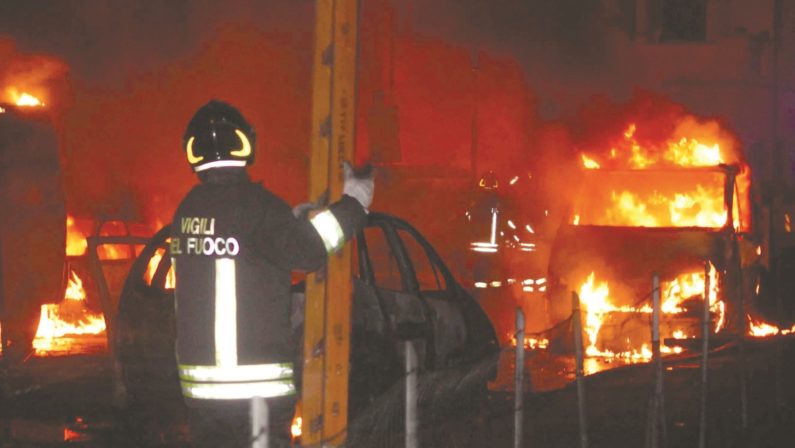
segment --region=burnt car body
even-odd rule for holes
[[[721,165],[707,168],[640,170],[590,170],[586,172],[579,197],[573,205],[570,218],[560,227],[551,251],[548,276],[550,289],[546,299],[549,325],[564,321],[572,314],[572,292],[580,293],[581,286],[594,278],[609,283],[609,295],[616,307],[639,309],[646,305],[646,312],[605,311],[600,334],[600,351],[625,352],[650,341],[649,314],[652,292],[652,275],[659,275],[662,300],[674,296],[679,311],[662,315],[661,332],[663,338],[671,338],[678,329],[692,339],[700,335],[700,318],[703,308],[704,289],[685,291],[681,281],[710,277],[714,287],[717,282],[717,300],[726,304],[711,309],[711,329],[727,334],[744,328],[743,300],[749,302],[762,269],[758,253],[761,249],[751,229],[750,175],[743,165]],[[653,219],[653,210],[642,208],[633,202],[628,208],[639,215],[640,225],[615,225],[622,221],[615,210],[606,210],[601,198],[621,195],[624,190],[644,194],[672,193],[690,189],[707,193],[702,201],[682,203],[681,207],[660,201],[664,213],[681,213],[685,225]],[[571,349],[570,337],[559,336],[553,346],[563,350]],[[717,211],[708,217],[704,213],[713,209]]]
[[[65,199],[57,134],[46,114],[36,109],[0,105],[0,195],[0,208],[3,212],[0,221],[0,322],[2,326],[2,346],[5,359],[12,360],[28,353],[37,328],[41,304],[58,302],[62,299],[65,286],[64,276],[66,233]]]
[[[460,286],[431,245],[409,224],[396,217],[374,212],[369,214],[368,224],[356,237],[354,254],[350,386],[350,412],[355,413],[403,376],[402,341],[411,339],[417,348],[421,371],[433,371],[464,366],[476,362],[498,349],[495,332],[489,320],[476,302]],[[174,346],[175,332],[173,290],[166,287],[171,262],[165,251],[170,228],[166,227],[156,234],[143,250],[131,269],[120,299],[115,354],[121,368],[129,400],[150,393],[152,388],[179,393]],[[303,291],[300,282],[294,288],[291,320],[298,352],[303,331]],[[264,325],[269,317],[263,316]]]

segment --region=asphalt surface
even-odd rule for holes
[[[180,399],[165,389],[121,410],[112,406],[110,360],[106,354],[95,353],[32,359],[22,366],[2,371],[3,395],[0,404],[0,447],[187,447],[190,441],[185,422],[185,411]],[[795,339],[786,338],[778,340],[749,341],[745,348],[745,372],[738,347],[725,347],[712,353],[710,360],[706,442],[708,447],[795,447]],[[650,364],[637,364],[610,369],[586,377],[587,436],[590,447],[641,447],[646,446],[653,373]],[[530,371],[524,403],[524,447],[575,447],[580,445],[576,388],[572,387],[573,362],[542,352],[529,352],[527,365]],[[449,400],[443,412],[420,412],[421,447],[513,447],[513,393],[507,385],[493,388],[483,396]],[[665,360],[665,430],[668,447],[698,446],[701,371],[699,357],[684,357]],[[397,421],[384,426],[368,428],[371,436],[366,444],[360,443],[353,446],[398,447],[403,445],[402,423]],[[533,389],[542,379],[539,372],[562,378],[561,388]],[[511,377],[504,370],[513,366],[509,352],[500,359],[500,375]],[[744,419],[742,390],[746,397]],[[401,414],[400,409],[392,409],[395,415]]]

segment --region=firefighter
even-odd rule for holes
[[[190,431],[194,446],[231,447],[252,445],[248,402],[253,397],[266,397],[270,417],[270,447],[289,444],[289,425],[293,413],[296,375],[293,369],[294,342],[289,340],[290,329],[291,271],[315,271],[323,265],[328,255],[336,251],[364,225],[373,193],[373,179],[356,177],[349,165],[345,164],[344,196],[309,219],[297,218],[286,203],[263,186],[250,180],[246,169],[255,159],[255,132],[237,109],[226,103],[214,100],[199,109],[188,124],[183,143],[187,160],[200,181],[185,197],[175,213],[170,247],[176,278],[177,358],[181,387],[188,407]]]

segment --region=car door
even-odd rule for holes
[[[428,367],[433,356],[432,347],[427,343],[432,337],[432,329],[429,314],[430,310],[412,286],[415,281],[407,258],[395,230],[386,216],[376,215],[370,217],[370,223],[359,235],[357,239],[359,260],[360,278],[364,284],[355,288],[356,296],[363,297],[362,289],[370,288],[383,314],[384,332],[394,359],[402,365],[403,351],[402,341],[412,340],[416,348],[421,368]]]
[[[429,368],[438,369],[458,364],[466,358],[468,332],[466,319],[464,314],[466,297],[460,293],[457,283],[432,247],[418,231],[403,221],[397,220],[391,223],[400,245],[400,249],[408,261],[408,291],[418,297],[428,311],[429,321],[429,337],[427,341],[429,348]]]

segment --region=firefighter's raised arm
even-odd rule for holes
[[[263,218],[263,223],[257,234],[257,250],[270,262],[284,269],[293,270],[314,271],[323,265],[327,256],[337,251],[363,227],[366,221],[367,208],[372,204],[374,185],[372,173],[358,177],[346,161],[344,168],[345,176],[344,193],[341,199],[327,207],[313,210],[310,218],[306,219],[303,212],[312,207],[308,205],[298,206],[295,211],[290,209],[287,204],[272,195],[273,203],[268,205],[271,212]]]

